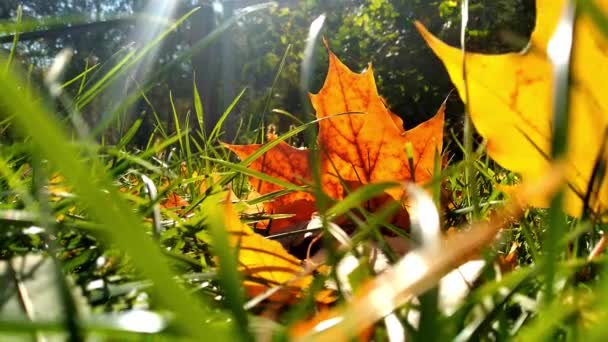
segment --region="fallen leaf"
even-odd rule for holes
[[[282,141],[274,147],[251,163],[248,167],[259,172],[264,173],[277,179],[289,182],[293,184],[302,186],[311,181],[311,175],[308,165],[309,150],[298,149]],[[272,201],[268,201],[264,203],[265,212],[269,214],[285,213],[294,214],[292,218],[274,220],[269,228],[270,233],[282,232],[295,223],[309,220],[316,209],[314,198],[309,192],[295,191],[275,197]],[[285,189],[283,187],[272,183],[260,180],[254,177],[249,177],[253,190],[262,195]],[[261,144],[239,145],[223,144],[237,155],[242,161],[255,152],[262,146]]]
[[[430,179],[435,165],[435,161],[442,148],[445,105],[441,107],[434,117],[410,130],[404,131],[402,120],[388,109],[377,91],[371,66],[362,74],[354,73],[329,50],[329,67],[325,82],[319,93],[310,95],[312,104],[320,121],[318,143],[321,150],[321,174],[323,190],[335,200],[343,199],[347,192],[343,184],[347,185],[351,191],[365,184],[384,181],[414,181],[422,184]],[[248,166],[252,169],[297,185],[305,185],[311,183],[311,173],[308,161],[310,151],[295,148],[284,142],[280,142]],[[268,213],[278,213],[295,214],[291,218],[274,221],[270,229],[270,234],[280,232],[298,223],[309,219],[316,208],[314,197],[307,192],[292,192],[267,203],[265,208]],[[387,191],[387,196],[368,202],[368,209],[373,210],[382,205],[388,200],[402,200],[403,190],[395,188]],[[259,149],[263,145],[229,145],[224,145],[234,152],[243,160]],[[265,194],[283,189],[283,187],[250,177],[253,188],[261,194]],[[396,225],[408,226],[407,213],[396,217]],[[412,168],[408,158],[407,147],[411,145]]]
[[[173,192],[172,192],[167,195],[167,196],[165,200],[161,202],[160,207],[166,209],[182,209],[188,206],[189,206],[190,203],[182,197]]]
[[[272,288],[280,286],[282,288],[267,299],[272,301],[284,303],[294,302],[312,283],[313,277],[302,266],[301,260],[289,254],[279,242],[267,239],[253,231],[248,225],[241,222],[230,201],[226,201],[225,208],[225,226],[228,232],[231,246],[238,250],[239,271],[243,273],[246,279],[243,285],[249,297],[254,297],[260,295]],[[315,299],[320,302],[327,303],[335,301],[334,297],[322,291]]]
[[[195,189],[194,197],[202,195],[214,189],[219,189],[220,179],[221,181],[221,175],[214,172],[206,173],[204,169],[199,170],[194,170],[192,173],[190,178],[185,180],[190,182],[194,180],[194,191]],[[236,198],[235,197],[231,189],[227,190],[233,195],[232,198]],[[190,186],[186,186],[186,190],[190,193]]]
[[[65,182],[64,177],[58,173],[54,173],[50,178],[48,183],[47,190],[50,196],[50,201],[56,202],[64,198],[72,196],[72,191]]]
[[[462,99],[468,98],[468,111],[477,130],[487,141],[487,150],[490,156],[505,168],[520,173],[525,180],[535,181],[543,178],[550,166],[549,159],[553,107],[552,96],[554,85],[552,65],[545,52],[567,0],[537,0],[537,25],[530,39],[531,47],[521,53],[490,55],[475,53],[466,53],[466,86],[463,80],[462,62],[463,56],[461,49],[448,46],[428,32],[421,23],[415,24],[430,47],[443,62]],[[583,200],[589,188],[595,188],[588,204],[594,213],[599,214],[608,208],[608,177],[604,177],[596,186],[589,186],[594,167],[600,158],[608,159],[608,148],[601,149],[608,143],[608,101],[605,95],[605,81],[608,77],[608,42],[587,13],[583,12],[577,20],[574,37],[572,75],[567,159],[568,163],[567,176],[568,188],[565,195],[565,210],[569,215],[582,216]],[[542,207],[549,205],[546,197],[540,197],[531,201],[531,205]],[[594,1],[604,14],[608,16],[608,0]]]

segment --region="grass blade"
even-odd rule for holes
[[[245,298],[241,285],[242,281],[240,273],[238,271],[238,261],[236,255],[235,249],[231,247],[227,230],[226,225],[230,221],[228,209],[215,201],[207,206],[209,213],[209,223],[215,254],[218,258],[218,277],[220,283],[226,296],[226,301],[234,316],[239,333],[239,338],[244,341],[254,341],[248,329],[248,319],[247,314],[244,308]],[[230,206],[229,201],[226,201],[226,206]]]
[[[296,185],[286,181],[276,178],[270,176],[264,173],[255,171],[247,168],[246,166],[241,163],[237,164],[233,163],[220,159],[203,156],[202,158],[206,159],[213,162],[226,167],[234,171],[242,173],[246,175],[254,177],[267,182],[281,186],[289,190],[298,191],[307,191],[306,187]]]
[[[218,121],[216,125],[211,132],[207,141],[207,145],[210,145],[213,140],[219,136],[219,134],[224,122],[229,114],[230,114],[240,99],[244,94],[246,90],[246,88],[244,88],[236,97],[227,108],[221,116]]]
[[[177,134],[180,147],[180,156],[184,149],[184,145],[182,137],[185,132],[183,134],[180,128],[179,118],[176,109],[173,98],[172,92],[169,92],[169,98],[173,116],[174,122],[174,126],[176,134]]]
[[[17,46],[19,40],[20,30],[21,30],[20,26],[22,22],[23,8],[22,4],[19,4],[17,8],[16,19],[16,29],[11,46],[9,53],[8,59],[6,65],[6,71],[8,71],[13,61],[16,52]]]
[[[342,200],[338,201],[335,205],[331,207],[325,212],[328,217],[333,217],[342,215],[354,208],[361,206],[366,202],[390,189],[400,185],[398,182],[383,182],[379,183],[366,184],[354,191]]]

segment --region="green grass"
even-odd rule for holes
[[[117,317],[142,308],[164,324],[154,333],[160,340],[251,340],[270,332],[282,340],[293,323],[309,319],[317,313],[313,298],[327,279],[337,281],[336,266],[350,251],[358,260],[367,260],[365,253],[330,247],[327,263],[333,271],[321,276],[297,304],[275,308],[265,302],[249,307],[241,283],[244,277],[237,269],[236,251],[230,248],[221,203],[229,186],[240,196],[250,191],[245,176],[253,176],[286,188],[282,191],[248,201],[249,205],[258,204],[290,191],[308,191],[319,197],[323,229],[328,232],[328,223],[337,217],[348,216],[354,231],[351,240],[368,248],[374,243],[393,263],[402,257],[390,249],[387,236],[401,235],[417,243],[410,235],[387,222],[397,208],[389,205],[374,213],[366,210],[367,201],[397,184],[389,182],[366,185],[349,193],[342,201],[334,201],[324,194],[319,182],[306,186],[295,185],[248,169],[247,165],[280,142],[289,140],[300,134],[309,134],[312,148],[318,120],[303,123],[264,145],[248,159],[236,162],[220,144],[224,123],[244,94],[244,89],[230,104],[208,136],[203,103],[195,84],[192,89],[196,127],[191,127],[189,114],[179,112],[170,93],[173,127],[165,127],[152,107],[156,125],[144,151],[131,146],[145,118],[137,118],[114,145],[96,142],[90,137],[105,130],[111,120],[92,129],[93,135],[76,137],[68,121],[58,117],[42,88],[29,87],[25,73],[14,62],[18,34],[7,57],[0,59],[0,109],[7,119],[1,123],[12,134],[0,147],[0,262],[30,254],[46,255],[61,266],[51,274],[62,298],[61,311],[71,313],[53,320],[33,320],[0,311],[0,335],[63,332],[74,338],[96,335],[108,340],[149,340],[151,332],[141,332],[139,324],[122,324]],[[606,257],[587,258],[608,226],[589,218],[578,220],[563,216],[559,195],[549,209],[527,209],[522,217],[504,229],[497,244],[479,254],[489,262],[507,255],[515,245],[515,269],[504,271],[490,262],[456,311],[448,314],[438,309],[436,289],[421,296],[419,305],[409,304],[393,311],[411,337],[420,340],[502,340],[517,337],[522,340],[560,339],[564,340],[601,339],[608,335],[604,322],[608,307],[608,280],[604,274]],[[486,220],[505,203],[499,187],[519,183],[518,176],[500,168],[482,150],[474,151],[470,131],[464,143],[455,138],[451,148],[462,148],[466,159],[440,170],[439,154],[430,188],[442,213],[442,228],[465,226],[473,220]],[[144,48],[124,55],[91,85],[88,80],[100,67],[87,65],[81,74],[63,83],[64,88],[76,87],[75,98],[69,100],[79,110],[87,106],[185,20],[189,12]],[[154,214],[160,202],[172,191],[189,200],[189,207],[178,209],[161,208],[161,217]],[[361,286],[375,272],[364,262],[350,280],[354,289]],[[65,197],[49,197],[49,178],[56,174],[63,176]],[[407,322],[408,310],[417,306],[422,316],[419,330]],[[158,199],[151,199],[140,176],[147,176],[159,191]],[[373,325],[372,335],[381,341],[387,337],[386,327],[380,323]],[[206,48],[226,27],[222,27],[193,48]],[[565,134],[557,134],[553,145],[566,148]],[[152,106],[146,95],[147,85],[141,85],[137,96]],[[276,312],[276,322],[270,323],[260,313]],[[265,101],[262,123],[269,117],[270,100]],[[331,234],[324,234],[324,243],[335,246]],[[258,220],[267,217],[242,214],[243,219]],[[240,133],[259,141],[260,134]],[[277,69],[279,74],[286,63],[284,56]],[[349,306],[341,292],[339,305]],[[156,226],[164,227],[157,237],[154,232]],[[82,293],[85,299],[81,301],[72,293]],[[30,230],[31,226],[44,227],[43,231]],[[556,117],[567,118],[566,113],[556,113]],[[605,18],[597,18],[598,23],[605,25]],[[290,117],[286,111],[272,110]],[[234,207],[244,209],[244,202]],[[135,99],[127,98],[123,106]],[[271,86],[276,87],[276,75]]]

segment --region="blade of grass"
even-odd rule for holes
[[[80,341],[84,338],[77,306],[66,278],[63,273],[59,261],[56,257],[52,257],[51,261],[53,273],[54,283],[58,285],[56,293],[60,299],[61,309],[64,313],[63,322],[65,330],[68,334],[67,341]],[[39,159],[39,155],[35,155],[33,159],[34,179],[34,191],[38,198],[39,207],[38,210],[39,215],[37,223],[40,227],[45,227],[51,234],[56,236],[58,232],[56,222],[52,213],[51,207],[47,199],[49,195],[47,188],[49,176],[43,162]],[[50,255],[54,256],[58,254],[58,246],[57,241],[53,239],[49,239],[48,246],[48,251]]]
[[[75,104],[77,109],[80,110],[97,97],[100,92],[107,87],[120,71],[126,66],[130,59],[136,55],[136,51],[130,51],[110,70],[105,74],[93,85],[85,91],[82,95],[78,97]]]
[[[190,135],[185,135],[185,148],[187,173],[186,177],[191,177],[193,173],[193,167],[192,163],[193,159],[193,155],[191,151],[191,147],[190,142],[191,140]],[[189,133],[190,113],[189,111],[186,115],[185,126],[185,131]],[[191,196],[195,196],[195,186],[193,182],[189,187]]]
[[[586,15],[589,15],[595,24],[595,27],[599,29],[606,38],[608,38],[608,18],[602,14],[603,10],[597,5],[596,1],[578,1],[577,4],[580,8]]]
[[[99,67],[99,64],[95,64],[91,66],[88,65],[89,61],[85,59],[85,66],[83,71],[69,80],[64,82],[61,86],[62,88],[66,88],[75,83],[79,81],[80,81],[79,87],[77,93],[76,97],[77,96],[81,94],[87,81],[87,77],[88,75]]]
[[[473,144],[473,128],[470,117],[468,114],[468,106],[470,106],[470,100],[469,96],[466,57],[466,36],[469,12],[469,4],[468,0],[463,0],[461,6],[461,20],[460,41],[463,58],[462,59],[462,71],[464,87],[465,117],[463,133],[465,160],[465,168],[466,190],[468,203],[473,209],[470,216],[471,221],[479,218],[479,200],[477,180],[475,176]]]
[[[120,150],[127,146],[126,145],[130,143],[137,133],[143,122],[143,117],[140,117],[135,120],[131,126],[127,131],[120,139],[116,146],[116,149]]]
[[[265,194],[250,200],[246,200],[247,205],[254,205],[273,200],[274,198],[288,194],[294,191],[285,189],[284,190],[280,190]]]
[[[220,117],[217,123],[210,133],[207,141],[207,145],[210,145],[211,143],[219,134],[224,122],[229,114],[230,114],[240,99],[244,94],[246,90],[246,88],[244,88],[235,98]]]
[[[179,119],[174,102],[172,93],[170,90],[169,94],[169,98],[173,116],[174,122],[175,131],[177,135],[179,138],[178,139],[180,147],[180,158],[185,150],[184,149],[184,145],[182,137],[183,136],[180,127]]]
[[[196,145],[199,151],[205,155],[209,156],[208,150],[210,147],[207,141],[206,136],[204,114],[204,109],[197,86],[196,85],[196,81],[194,78],[193,83],[193,93],[195,112],[199,126],[201,140],[203,145],[201,150],[201,146],[194,139],[193,141]],[[205,160],[205,164],[204,171],[205,174],[210,174],[211,172],[209,161]]]
[[[304,122],[303,121],[292,114],[284,110],[280,109],[273,109],[272,112],[278,114],[282,115],[287,117],[293,121],[297,124],[300,125],[304,124]]]
[[[439,287],[435,286],[429,290],[420,297],[420,322],[417,337],[422,340],[439,340],[443,339],[441,334],[442,330],[440,324],[439,318],[441,314],[439,310]],[[440,152],[435,149],[433,178],[439,177],[441,173],[441,159]],[[431,187],[433,198],[436,208],[440,202],[441,183],[437,182]]]
[[[140,156],[133,155],[124,151],[113,148],[106,148],[105,151],[109,156],[113,156],[117,157],[120,161],[124,161],[128,162],[127,165],[137,165],[155,174],[162,175],[167,175],[168,171],[162,168],[156,166],[151,163]],[[120,167],[117,166],[112,172],[117,177],[116,171],[121,172],[128,166]]]
[[[354,208],[364,206],[367,201],[383,193],[388,189],[400,186],[400,183],[396,182],[381,182],[377,183],[373,183],[365,185],[352,192],[342,200],[339,201],[325,212],[329,219],[330,218],[342,215]]]
[[[522,329],[522,330],[518,335],[518,341],[546,341],[555,338],[555,332],[563,321],[567,319],[567,317],[576,313],[577,307],[577,300],[575,296],[570,300],[566,301],[560,300],[553,301],[544,309],[538,313],[537,319],[533,323]]]
[[[224,160],[203,156],[201,157],[210,161],[226,167],[234,171],[242,173],[246,175],[254,177],[266,182],[267,182],[281,186],[289,190],[298,191],[308,191],[307,187],[299,186],[283,180],[269,176],[269,175],[249,169],[245,166],[241,164],[236,164]]]
[[[193,92],[195,111],[197,117],[197,121],[199,125],[199,128],[203,138],[203,140],[207,140],[205,138],[205,132],[204,115],[204,111],[202,103],[199,92],[197,88],[196,81],[196,79],[193,79]]]
[[[36,30],[41,27],[50,28],[58,26],[64,26],[68,23],[73,24],[84,22],[85,18],[82,16],[54,16],[48,17],[35,18],[23,20],[19,23],[9,20],[0,20],[0,34],[5,35],[15,34],[16,32],[25,33]]]
[[[21,30],[20,26],[22,23],[23,8],[22,4],[18,4],[16,12],[16,20],[15,18],[16,29],[11,46],[9,53],[5,71],[8,71],[14,59],[14,58],[19,40],[20,30]]]
[[[554,82],[553,97],[553,124],[551,154],[552,160],[558,160],[565,156],[568,145],[568,132],[570,96],[570,88],[572,73],[571,59],[573,51],[573,41],[574,27],[576,20],[576,12],[575,1],[566,1],[554,34],[551,38],[547,48],[547,54],[553,65]],[[545,252],[545,275],[546,293],[544,304],[548,305],[554,300],[554,286],[556,267],[560,252],[558,248],[559,237],[563,236],[567,231],[567,225],[566,216],[562,209],[564,192],[560,191],[552,199],[549,211],[549,229],[545,232],[543,248]]]
[[[175,135],[171,137],[169,137],[152,147],[142,153],[139,157],[143,159],[146,159],[164,150],[168,147],[177,142],[188,133],[184,131],[179,135]]]
[[[230,244],[226,224],[231,221],[226,215],[230,215],[226,206],[230,206],[228,198],[224,206],[217,203],[217,200],[206,203],[206,209],[209,213],[209,225],[213,243],[214,253],[218,259],[218,278],[223,290],[227,304],[233,315],[236,322],[236,326],[239,332],[238,337],[243,341],[254,341],[248,328],[248,319],[247,314],[244,308],[245,298],[241,285],[242,281],[240,273],[238,271],[238,262],[234,248]]]
[[[260,141],[263,142],[265,139],[265,116],[268,111],[274,90],[284,67],[286,59],[290,50],[292,46],[290,43],[285,50],[280,62],[276,73],[274,77],[268,94],[266,98],[261,117],[259,126],[261,127]]]
[[[5,156],[0,155],[0,174],[8,184],[9,188],[17,192],[26,206],[26,208],[34,209],[34,200],[31,195],[23,181],[21,176],[15,172],[13,170],[8,158],[3,157]]]
[[[169,135],[166,131],[164,126],[165,126],[161,120],[156,110],[145,94],[145,93],[142,89],[141,94],[141,95],[144,100],[150,107],[152,109],[152,113],[156,123],[156,128],[164,139],[168,139]]]

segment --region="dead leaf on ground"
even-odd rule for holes
[[[190,203],[185,199],[174,192],[171,192],[167,195],[165,200],[161,202],[160,207],[166,209],[182,209],[188,206],[189,206]]]
[[[245,277],[244,287],[249,297],[255,297],[274,287],[282,286],[281,289],[268,298],[272,301],[284,303],[290,303],[299,298],[309,288],[314,278],[302,266],[302,261],[288,253],[279,242],[267,239],[253,231],[248,225],[243,223],[234,210],[231,202],[227,201],[225,205],[225,225],[228,232],[231,246],[238,250],[239,269]],[[335,301],[334,296],[322,291],[316,298],[317,302],[328,303]]]
[[[266,174],[277,179],[289,182],[295,185],[303,186],[311,182],[311,175],[308,165],[309,150],[299,149],[281,141],[273,148],[247,166],[252,169]],[[314,198],[309,192],[295,191],[290,193],[278,196],[272,200],[264,203],[264,209],[267,214],[294,214],[292,218],[275,220],[271,224],[269,233],[273,234],[284,231],[290,226],[298,222],[302,222],[310,219],[312,214],[316,210]],[[283,187],[272,183],[260,180],[254,177],[249,177],[253,190],[262,195],[285,189]],[[262,144],[242,145],[223,144],[243,160],[260,148]]]

